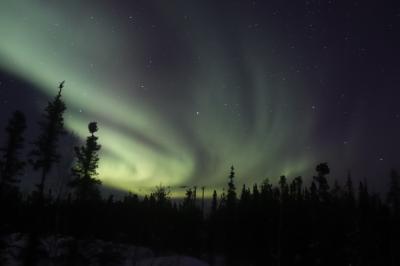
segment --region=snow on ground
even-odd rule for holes
[[[78,265],[96,266],[98,265],[123,266],[130,266],[134,265],[141,266],[145,266],[149,265],[156,266],[209,266],[204,262],[194,258],[186,256],[177,256],[155,257],[154,252],[148,248],[103,241],[99,240],[76,240],[71,237],[57,236],[51,236],[39,240],[39,246],[37,252],[40,256],[38,265],[44,266],[51,265],[64,265],[67,260],[75,259]],[[6,236],[2,239],[6,247],[0,255],[4,260],[0,262],[1,265],[8,266],[14,266],[21,265],[23,255],[26,249],[29,239],[27,235],[17,233]]]
[[[137,262],[136,266],[208,266],[208,264],[204,262],[194,258],[185,256],[169,256],[167,257],[159,257],[147,259],[144,259]]]

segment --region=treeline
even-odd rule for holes
[[[93,122],[88,125],[89,134],[84,145],[75,147],[75,160],[71,167],[71,176],[68,186],[70,192],[64,198],[46,187],[52,169],[60,160],[58,143],[65,133],[63,115],[66,109],[61,93],[64,83],[60,83],[57,96],[49,102],[39,123],[41,131],[33,145],[27,161],[23,160],[21,154],[24,147],[25,117],[21,112],[14,113],[6,128],[7,138],[1,151],[0,168],[0,203],[1,209],[0,230],[2,237],[18,231],[30,236],[24,257],[24,265],[36,265],[40,251],[39,238],[43,236],[72,236],[77,239],[101,239],[150,247],[159,255],[182,254],[195,256],[214,264],[216,258],[223,258],[228,265],[400,265],[400,175],[393,169],[388,179],[389,191],[384,197],[369,192],[366,182],[353,183],[350,173],[344,185],[330,181],[328,163],[322,163],[316,166],[316,173],[308,185],[304,183],[302,177],[288,178],[282,175],[275,186],[266,179],[260,184],[236,188],[235,173],[233,166],[227,178],[227,188],[222,192],[214,191],[208,213],[204,212],[204,202],[198,198],[196,188],[188,188],[182,202],[171,199],[168,188],[162,186],[155,188],[151,194],[143,197],[130,193],[116,201],[111,195],[107,200],[101,197],[99,187],[102,183],[97,179],[98,153],[101,148],[96,135],[98,125]],[[22,196],[18,184],[22,172],[31,169],[39,173],[38,186],[28,196]],[[71,255],[61,261],[59,265],[83,265],[71,247]],[[108,265],[112,265],[112,259],[117,260],[116,256],[107,256]],[[6,249],[5,244],[0,241],[0,247]]]

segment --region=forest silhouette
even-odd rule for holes
[[[227,265],[400,265],[400,175],[392,169],[387,178],[388,190],[387,195],[371,193],[365,181],[354,183],[350,171],[344,184],[331,180],[328,163],[319,163],[315,169],[315,174],[307,185],[301,176],[290,179],[282,175],[276,185],[266,179],[260,184],[244,185],[240,188],[236,187],[234,166],[226,176],[227,187],[221,192],[213,191],[209,209],[205,211],[204,200],[197,196],[197,189],[193,187],[187,188],[184,199],[178,201],[171,198],[169,188],[165,186],[156,187],[150,195],[140,196],[129,192],[122,199],[102,198],[97,170],[100,159],[101,141],[96,135],[98,128],[97,122],[89,122],[86,142],[74,148],[75,160],[71,166],[65,194],[54,193],[48,184],[49,179],[56,178],[51,170],[60,160],[59,142],[67,133],[64,124],[65,103],[62,98],[63,81],[59,86],[57,95],[48,103],[39,122],[40,132],[31,144],[24,139],[27,126],[25,115],[19,111],[14,112],[5,129],[6,133],[0,152],[0,205],[1,209],[0,230],[0,265],[7,265],[6,251],[10,248],[6,239],[10,234],[20,233],[26,236],[27,241],[21,253],[21,265],[39,265],[44,252],[40,239],[51,236],[72,238],[67,247],[68,252],[52,259],[52,265],[91,265],[89,259],[81,255],[77,246],[80,241],[91,242],[99,239],[116,243],[124,243],[151,248],[157,255],[182,254],[195,257],[216,266],[217,257]],[[40,177],[34,190],[27,195],[22,193],[19,184],[23,173],[35,173]],[[97,265],[118,265],[120,258],[117,250],[110,248],[97,255]],[[30,150],[27,160],[23,155],[24,148]]]

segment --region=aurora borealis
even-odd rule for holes
[[[176,187],[187,185],[218,187],[225,185],[230,165],[236,166],[238,182],[258,183],[268,176],[273,182],[281,175],[311,177],[315,165],[321,161],[329,162],[337,179],[343,179],[348,168],[379,187],[379,175],[387,173],[391,167],[399,166],[398,155],[400,130],[399,83],[399,31],[400,9],[397,4],[375,4],[352,1],[92,1],[36,1],[2,0],[0,4],[0,69],[32,85],[37,91],[51,97],[55,95],[58,82],[67,80],[63,95],[68,108],[66,118],[67,128],[83,138],[87,135],[87,122],[97,121],[100,129],[98,134],[102,149],[99,177],[105,185],[126,191],[141,192],[160,184]],[[7,88],[3,80],[1,100],[10,102],[19,88]],[[37,113],[44,107],[36,103]]]

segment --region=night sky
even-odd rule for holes
[[[67,128],[83,138],[87,135],[87,122],[98,121],[98,134],[102,149],[99,177],[107,187],[142,193],[159,184],[175,187],[193,185],[220,188],[226,184],[230,166],[235,165],[238,183],[259,183],[266,177],[275,182],[282,173],[291,177],[302,175],[309,181],[318,162],[328,162],[331,168],[331,178],[344,181],[350,168],[355,179],[366,179],[374,191],[386,186],[390,169],[399,168],[400,134],[400,1],[299,0],[285,1],[205,0],[197,1],[43,1],[0,0],[0,125],[3,129],[12,111],[19,108],[27,114],[29,121],[28,143],[37,135],[36,121],[48,100],[56,95],[58,82],[67,80],[63,96],[68,108],[65,116]]]

